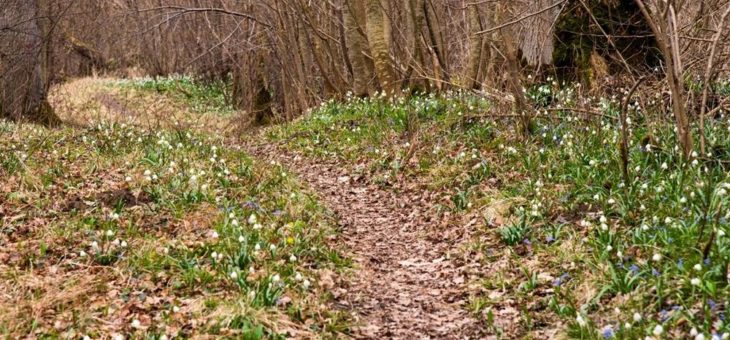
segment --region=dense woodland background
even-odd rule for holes
[[[161,76],[185,72],[209,81],[230,81],[229,101],[257,122],[292,118],[327,99],[345,97],[349,92],[357,96],[373,96],[378,93],[429,92],[462,89],[483,90],[486,95],[507,100],[517,114],[531,115],[522,88],[551,77],[561,81],[580,81],[590,92],[610,95],[622,88],[630,88],[639,77],[647,76],[666,93],[672,93],[672,107],[680,123],[712,109],[712,88],[704,86],[729,70],[730,36],[726,19],[730,8],[726,1],[577,0],[498,1],[430,0],[390,1],[386,0],[336,1],[277,0],[265,1],[183,0],[165,1],[139,0],[98,1],[94,0],[2,0],[0,22],[0,101],[3,115],[15,118],[25,117],[53,124],[56,120],[42,100],[51,85],[71,78],[102,73]],[[710,93],[686,95],[691,82]]]

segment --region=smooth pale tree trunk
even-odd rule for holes
[[[344,20],[346,42],[348,58],[352,66],[353,86],[352,90],[356,96],[363,97],[373,93],[373,88],[370,84],[374,74],[372,62],[367,59],[366,52],[368,49],[368,42],[364,33],[366,13],[365,1],[360,0],[348,0],[345,4],[345,9],[343,14]]]
[[[397,91],[397,85],[394,70],[388,48],[388,37],[386,37],[386,22],[384,18],[383,9],[380,0],[368,0],[367,11],[367,34],[370,50],[371,51],[376,73],[382,89],[388,96],[394,95]]]
[[[0,10],[0,27],[14,27],[14,30],[5,30],[0,33],[0,67],[3,71],[0,75],[0,115],[18,121],[29,121],[49,125],[58,125],[60,121],[53,111],[47,100],[46,84],[43,69],[44,35],[39,27],[40,7],[39,0],[8,0],[5,7]]]

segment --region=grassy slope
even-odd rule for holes
[[[540,119],[535,137],[527,143],[514,138],[510,124],[479,116],[488,109],[490,103],[472,95],[453,94],[397,101],[394,105],[381,100],[348,99],[345,103],[327,102],[300,121],[273,129],[268,137],[315,157],[340,160],[357,172],[365,172],[382,185],[397,188],[399,175],[443,193],[451,199],[440,208],[456,215],[481,216],[481,237],[476,237],[467,254],[483,260],[486,277],[479,281],[472,307],[495,333],[517,326],[509,335],[524,335],[558,325],[562,334],[574,337],[618,336],[632,338],[662,334],[684,338],[694,330],[708,335],[730,331],[724,320],[728,298],[727,275],[730,241],[727,237],[728,176],[725,167],[716,162],[700,159],[683,166],[675,145],[671,122],[664,122],[653,114],[633,113],[630,155],[631,183],[622,184],[618,155],[615,101],[603,100],[601,106],[608,118],[587,120],[561,111],[557,120]],[[726,118],[710,121],[708,131],[714,155],[727,163],[730,138]],[[536,102],[548,97],[557,98],[561,105],[572,105],[577,99],[572,91],[545,86],[529,92]],[[701,254],[712,230],[719,232],[706,261]],[[500,316],[514,317],[500,324]]]
[[[30,126],[0,123],[0,271],[0,333],[9,336],[33,335],[95,336],[119,334],[147,337],[214,334],[259,338],[265,335],[323,336],[347,330],[347,315],[326,309],[327,293],[320,283],[331,280],[332,273],[348,265],[327,243],[335,224],[324,208],[278,165],[257,164],[240,151],[225,145],[220,137],[202,131],[196,122],[184,116],[170,129],[145,129],[133,124],[105,122],[99,117],[114,117],[95,97],[106,82],[79,85],[85,98],[69,98],[62,112],[94,123],[88,127],[47,130]],[[133,108],[135,115],[146,115],[144,108]]]

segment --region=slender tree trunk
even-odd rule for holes
[[[683,69],[680,57],[680,47],[678,41],[677,23],[674,2],[664,3],[656,9],[656,13],[650,12],[643,0],[635,0],[646,20],[653,32],[655,39],[664,59],[666,66],[666,75],[671,94],[672,108],[675,118],[679,144],[686,159],[690,158],[693,148],[693,143],[685,103],[686,95],[682,77],[683,75]]]
[[[373,69],[371,63],[364,54],[368,47],[368,43],[362,29],[361,23],[365,23],[366,10],[364,1],[356,0],[348,0],[345,4],[345,9],[343,14],[344,18],[345,34],[348,58],[352,66],[353,86],[352,90],[356,96],[364,97],[373,92],[373,88],[370,84],[370,80],[373,76]]]
[[[380,0],[368,0],[367,13],[367,24],[366,22],[368,40],[377,76],[383,91],[389,96],[395,95],[398,90],[398,86],[395,79],[396,78],[388,48],[388,41],[389,37],[386,36],[386,22],[384,18],[383,9]]]
[[[408,74],[416,74],[415,78],[410,82],[416,91],[426,91],[428,84],[425,75],[425,62],[422,48],[421,35],[423,29],[424,17],[424,0],[408,0],[406,4],[408,21],[408,30],[407,34],[408,44],[408,49],[411,53],[412,57],[409,63],[409,67]]]
[[[483,39],[481,34],[475,34],[483,29],[478,9],[478,4],[474,3],[468,6],[468,20],[470,36],[469,39],[469,52],[467,69],[466,80],[467,87],[474,89],[480,88],[479,74],[479,70],[482,58],[483,44]]]

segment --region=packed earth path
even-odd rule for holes
[[[349,252],[356,264],[356,271],[351,279],[342,280],[333,292],[339,304],[350,309],[358,319],[353,334],[355,338],[424,339],[471,339],[484,337],[477,321],[467,311],[468,298],[464,274],[465,268],[449,258],[447,251],[454,245],[445,238],[434,237],[428,228],[431,223],[429,200],[410,195],[399,195],[383,190],[361,178],[352,176],[344,169],[336,165],[313,161],[278,147],[273,143],[246,145],[247,152],[262,160],[278,162],[287,167],[314,190],[325,204],[339,217],[342,230],[340,237],[345,251]]]

